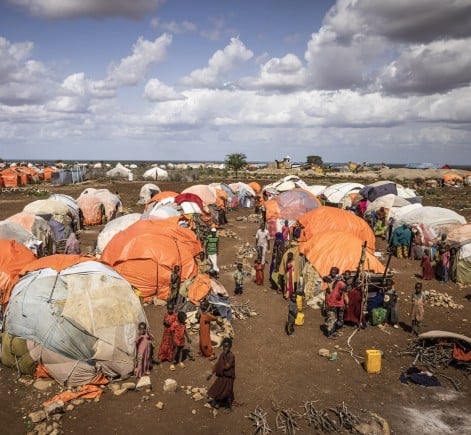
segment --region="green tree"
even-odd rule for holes
[[[227,168],[234,170],[236,176],[237,178],[238,172],[239,170],[244,168],[247,166],[246,155],[242,153],[232,153],[234,154],[230,154],[226,155],[225,163]]]
[[[321,157],[316,155],[310,155],[312,156],[307,156],[307,163],[311,165],[312,166],[323,166],[323,161]]]

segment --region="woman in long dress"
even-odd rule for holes
[[[232,344],[232,340],[228,338],[225,338],[222,343],[222,347],[223,351],[213,368],[212,372],[208,377],[208,381],[214,373],[216,375],[216,379],[208,391],[209,403],[215,408],[225,407],[229,412],[232,408],[232,405],[234,401],[234,392],[233,390],[235,378],[235,357],[231,350]]]

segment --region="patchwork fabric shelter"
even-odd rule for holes
[[[339,183],[328,186],[323,190],[322,196],[327,202],[335,204],[339,204],[343,201],[345,197],[352,193],[358,193],[364,186],[363,184],[355,183]]]
[[[71,224],[73,220],[72,215],[70,211],[68,206],[62,202],[54,199],[48,199],[44,200],[40,200],[34,201],[26,205],[23,209],[23,211],[29,213],[41,216],[45,215],[50,217],[66,226]]]
[[[28,353],[30,360],[41,362],[48,373],[62,385],[72,386],[90,383],[100,374],[114,378],[118,377],[125,378],[132,374],[134,367],[135,344],[134,340],[139,322],[148,323],[139,299],[128,282],[110,267],[85,257],[61,255],[54,255],[38,261],[22,272],[24,276],[18,281],[12,291],[5,317],[5,332],[9,340],[19,339],[27,346],[18,346]],[[3,363],[16,368],[15,359],[23,359],[25,355],[12,354],[12,347],[4,346],[2,356]]]
[[[55,242],[53,232],[47,221],[41,217],[34,214],[24,212],[20,212],[6,219],[6,221],[15,222],[20,225],[29,232],[37,239],[42,242],[40,246],[40,256],[54,254]]]
[[[123,215],[107,223],[99,234],[97,239],[96,254],[99,257],[108,243],[116,234],[132,225],[141,218],[141,214],[137,213],[133,213],[131,214]]]
[[[163,300],[168,298],[170,291],[170,281],[171,273],[175,265],[179,265],[181,272],[181,281],[195,277],[197,273],[195,258],[203,249],[194,232],[188,229],[180,227],[174,222],[164,220],[147,219],[140,220],[114,236],[104,248],[101,259],[113,267],[135,287],[139,290],[145,301],[151,300],[153,296]]]
[[[108,189],[102,189],[86,188],[77,199],[77,203],[82,211],[84,223],[86,225],[95,225],[104,223],[111,220],[115,217],[117,212],[122,206],[120,198],[115,194],[111,193]]]
[[[31,232],[27,230],[21,225],[16,222],[6,220],[4,221],[0,221],[0,239],[7,240],[13,240],[23,245],[33,252],[35,255],[39,255],[41,250],[39,246],[43,243],[34,236]]]
[[[33,253],[29,249],[13,240],[6,240],[0,239],[0,303],[1,307],[0,311],[4,311],[9,298],[10,292],[21,270],[36,259]]]
[[[456,276],[458,282],[462,284],[471,284],[471,224],[467,224],[458,226],[451,230],[448,235],[449,244],[457,249]]]
[[[301,216],[297,221],[302,225],[303,229],[301,237],[299,240],[300,244],[308,241],[313,238],[317,238],[319,234],[328,231],[346,232],[354,235],[364,242],[367,241],[367,248],[374,253],[376,243],[375,236],[371,228],[365,220],[350,212],[341,209],[330,207],[320,207],[309,212]]]
[[[324,232],[316,233],[316,236],[299,245],[300,252],[305,255],[308,260],[321,277],[329,274],[331,267],[338,267],[341,273],[347,270],[356,271],[361,259],[363,240],[354,234],[348,232],[328,230]],[[369,271],[376,273],[384,273],[384,266],[374,255],[366,250],[363,269]]]
[[[216,200],[216,195],[214,189],[208,185],[194,185],[185,189],[180,193],[184,194],[188,193],[193,194],[197,196],[202,200],[204,204],[208,205],[215,204]]]
[[[149,183],[145,183],[141,188],[139,196],[138,204],[142,204],[143,205],[147,203],[154,195],[161,192],[161,189],[155,184]]]

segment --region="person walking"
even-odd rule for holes
[[[258,257],[263,265],[266,263],[266,253],[269,249],[269,231],[266,229],[264,224],[261,224],[259,229],[257,230],[255,238],[256,238],[256,248]]]
[[[205,240],[205,249],[207,257],[211,264],[210,271],[210,275],[214,275],[217,279],[219,276],[218,258],[219,244],[219,239],[216,228],[213,227],[208,235]]]
[[[411,297],[411,303],[412,301],[410,317],[411,316],[412,331],[411,335],[415,337],[419,335],[421,323],[424,318],[424,314],[425,296],[422,290],[422,283],[415,283],[415,293]]]

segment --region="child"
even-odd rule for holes
[[[285,327],[285,331],[288,335],[292,335],[294,332],[294,323],[296,318],[298,314],[298,307],[296,302],[296,298],[297,296],[296,292],[293,292],[290,296],[290,298],[288,306],[288,318]]]
[[[163,323],[164,328],[158,354],[158,363],[165,361],[173,361],[174,346],[173,345],[172,333],[170,329],[171,325],[176,321],[177,316],[174,310],[174,304],[171,302],[167,302],[167,313],[164,314],[164,318]]]
[[[264,266],[261,262],[260,259],[256,259],[254,267],[255,271],[255,281],[256,285],[263,285],[264,283]]]
[[[242,263],[238,263],[237,266],[236,271],[234,272],[235,292],[234,290],[235,295],[242,295],[243,291],[244,277],[244,275],[242,267]]]
[[[172,272],[171,276],[170,285],[171,291],[168,300],[175,304],[177,300],[179,292],[181,282],[180,273],[180,267],[179,265],[175,265]]]
[[[447,283],[449,279],[450,263],[450,246],[446,245],[441,256],[442,268],[442,283]]]
[[[412,304],[411,309],[412,336],[418,336],[420,331],[420,325],[423,320],[424,316],[424,312],[425,296],[422,292],[422,283],[415,283],[415,293],[411,297]]]
[[[151,367],[152,361],[152,349],[154,337],[151,333],[147,331],[147,326],[145,322],[140,322],[138,326],[138,334],[135,340],[137,357],[135,372],[135,375],[138,379],[145,375],[149,375]]]
[[[434,271],[431,262],[430,254],[430,250],[425,248],[424,253],[421,261],[422,273],[422,279],[425,280],[432,280],[434,277]]]
[[[187,318],[186,313],[180,311],[177,315],[177,320],[170,326],[170,330],[172,334],[173,344],[174,345],[173,362],[170,367],[170,370],[175,371],[175,364],[178,363],[181,368],[185,368],[183,361],[183,349],[185,345],[185,338],[191,345],[191,340],[188,335],[185,323]]]
[[[214,351],[212,347],[210,333],[210,323],[219,319],[217,317],[208,312],[209,307],[209,303],[207,300],[203,300],[200,302],[199,325],[199,344],[200,350],[198,354],[202,356],[207,357],[211,361],[215,360],[216,358]]]

